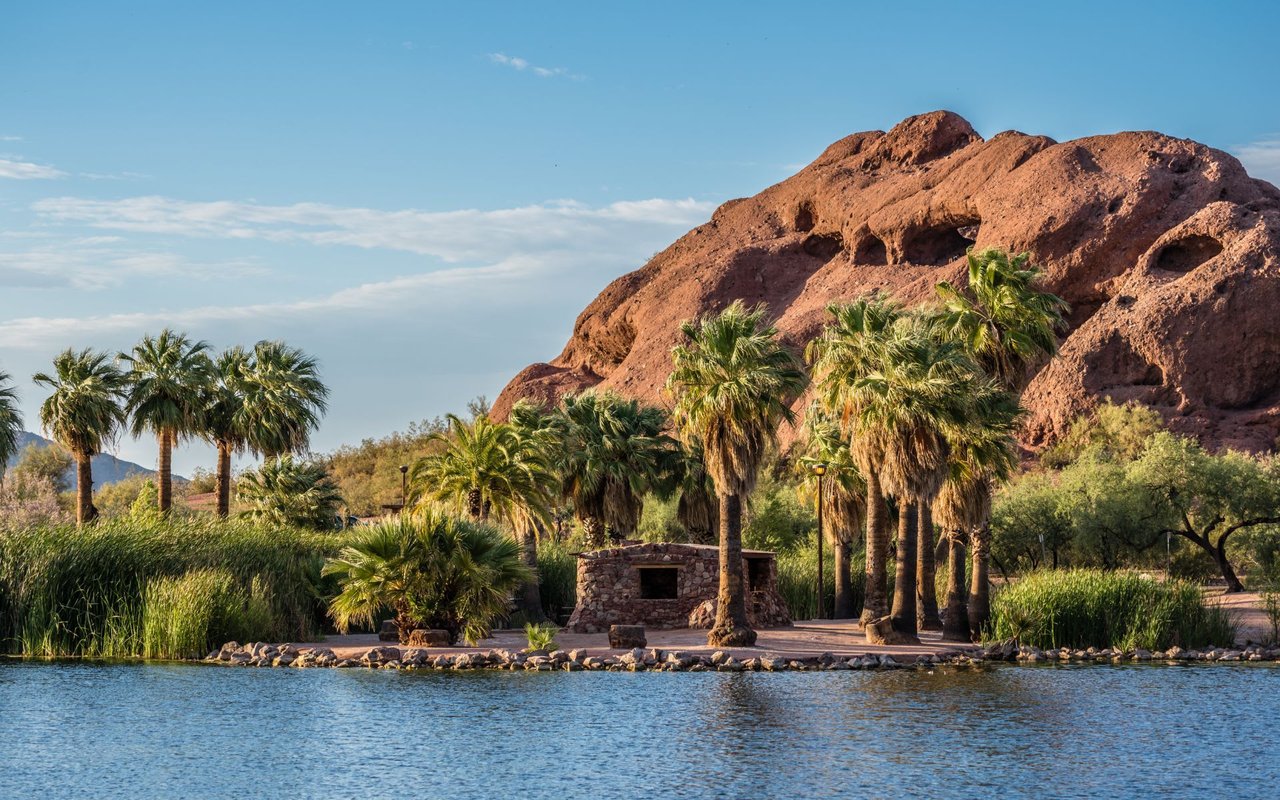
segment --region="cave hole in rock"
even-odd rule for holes
[[[965,222],[929,228],[918,232],[908,241],[903,251],[906,262],[919,265],[940,266],[948,264],[964,256],[967,250],[977,238],[980,221],[973,220]]]
[[[799,205],[796,212],[793,225],[796,232],[808,232],[812,230],[814,226],[814,215],[811,203],[805,202]]]
[[[855,263],[878,266],[887,265],[888,261],[886,244],[876,235],[869,235],[859,242],[855,250],[854,259]]]
[[[1222,244],[1212,237],[1204,235],[1193,235],[1165,245],[1158,254],[1155,260],[1155,267],[1162,270],[1178,273],[1187,273],[1221,253],[1223,249]]]
[[[678,598],[678,567],[638,567],[640,582],[640,598],[650,600],[669,600]]]
[[[843,250],[843,239],[839,232],[824,234],[812,234],[805,239],[801,246],[804,252],[813,257],[826,261],[830,260]]]

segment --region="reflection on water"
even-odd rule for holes
[[[1251,666],[998,668],[989,670],[751,674],[503,673],[415,674],[384,671],[223,669],[178,665],[109,665],[0,662],[0,794],[58,796],[453,796],[478,792],[529,797],[850,796],[986,797],[995,793],[1049,797],[1127,796],[1174,790],[1273,798],[1280,745],[1269,730],[1280,711],[1280,668]]]

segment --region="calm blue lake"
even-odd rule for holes
[[[1273,728],[1280,715],[1280,668],[1247,666],[994,668],[986,671],[741,674],[517,673],[400,673],[387,671],[234,669],[179,665],[108,665],[0,662],[0,795],[7,797],[786,797],[1128,797],[1169,792],[1194,796],[1266,798],[1280,797],[1280,739]]]

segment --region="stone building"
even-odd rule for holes
[[[580,553],[577,562],[577,604],[566,627],[573,632],[598,632],[607,630],[611,624],[640,624],[653,628],[710,627],[719,580],[718,548],[714,546],[674,543],[644,543]],[[754,627],[774,627],[792,624],[786,606],[778,590],[775,555],[771,552],[743,550],[744,569],[749,591],[749,615]]]

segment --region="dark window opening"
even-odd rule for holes
[[[763,589],[767,585],[769,573],[769,566],[768,559],[756,557],[758,558],[747,558],[748,582],[748,587],[750,591],[755,591]]]
[[[656,600],[663,600],[678,599],[678,568],[672,567],[651,567],[639,569],[641,599]]]

